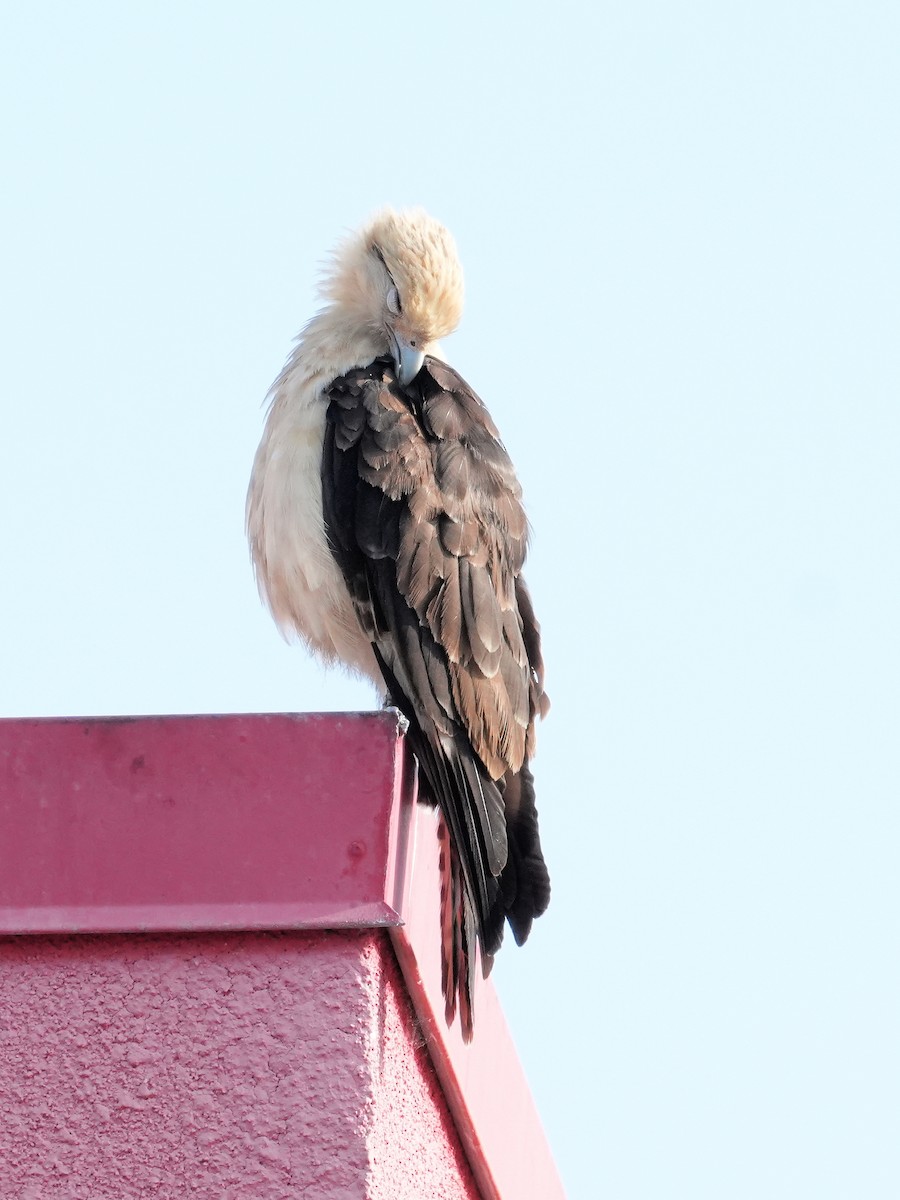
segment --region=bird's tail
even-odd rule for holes
[[[386,662],[378,655],[391,698],[409,722],[407,737],[419,765],[420,797],[440,809],[442,986],[448,1025],[459,1011],[464,1041],[472,1038],[474,982],[479,954],[484,977],[488,975],[508,920],[519,945],[527,938],[534,918],[543,912],[549,900],[549,878],[541,854],[532,776],[527,764],[498,780],[492,779],[459,731],[425,730]]]
[[[508,858],[497,879],[491,881],[489,910],[479,916],[461,859],[442,810],[439,815],[438,834],[440,851],[442,984],[446,1021],[452,1025],[458,1006],[463,1040],[469,1042],[473,1034],[475,959],[480,955],[482,976],[489,976],[494,956],[501,943],[504,924],[508,920],[517,944],[522,945],[529,935],[534,920],[546,910],[550,899],[550,882],[540,843],[533,777],[526,762],[519,772],[506,776],[501,785],[508,826]]]

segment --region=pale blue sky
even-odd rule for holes
[[[0,46],[0,300],[5,588],[0,603],[1,715],[339,709],[371,706],[366,686],[325,672],[282,643],[255,595],[242,530],[244,494],[267,389],[313,305],[316,268],[339,235],[384,203],[422,203],[454,229],[467,273],[468,311],[447,355],[488,403],[520,471],[534,532],[528,575],[545,633],[552,712],[542,731],[536,775],[555,900],[525,949],[502,954],[496,980],[563,1177],[574,1200],[888,1199],[900,1195],[900,1004],[898,851],[900,318],[900,10],[895,3],[619,4],[3,4]]]

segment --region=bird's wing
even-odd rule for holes
[[[392,365],[381,359],[332,383],[322,467],[323,506],[329,542],[350,589],[358,615],[379,659],[392,700],[410,720],[413,745],[435,797],[443,809],[473,902],[484,953],[491,956],[499,946],[504,916],[510,914],[510,881],[499,881],[510,855],[504,797],[509,781],[527,780],[524,821],[535,828],[529,853],[536,853],[542,874],[526,920],[513,930],[522,941],[533,917],[545,907],[550,892],[537,841],[532,789],[525,761],[532,748],[534,718],[545,709],[538,627],[519,573],[526,553],[527,524],[513,467],[485,407],[460,376],[445,364],[429,357],[413,384],[403,390],[396,381]]]

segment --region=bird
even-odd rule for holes
[[[264,431],[254,460],[247,498],[246,526],[259,593],[284,635],[302,641],[315,656],[371,681],[381,700],[402,712],[425,795],[440,811],[442,989],[448,1026],[459,1010],[463,1040],[474,1036],[473,993],[477,959],[487,976],[508,924],[520,945],[550,901],[550,881],[541,846],[530,761],[535,751],[535,721],[548,712],[540,629],[522,573],[529,535],[521,489],[508,453],[482,400],[447,362],[439,343],[459,325],[463,304],[463,274],[453,237],[444,225],[421,208],[396,210],[387,206],[339,244],[323,273],[320,308],[303,328],[269,394]]]

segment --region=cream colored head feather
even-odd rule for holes
[[[371,335],[386,334],[390,344],[397,340],[426,352],[437,340],[452,333],[460,321],[463,304],[463,277],[454,241],[447,229],[421,209],[397,211],[385,207],[363,229],[339,246],[322,288],[323,295],[348,318]]]

